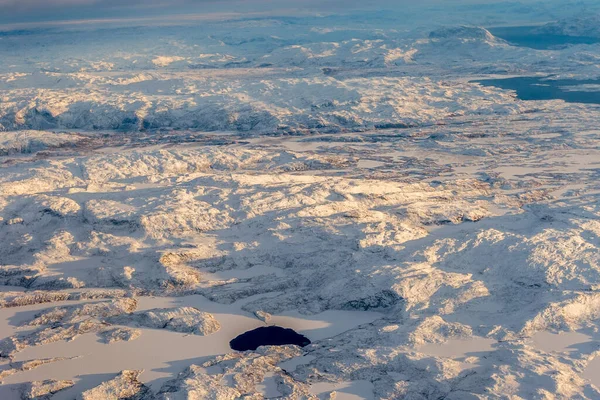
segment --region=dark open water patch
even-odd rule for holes
[[[600,38],[595,37],[562,35],[537,32],[538,26],[519,26],[515,27],[497,27],[488,29],[493,35],[506,41],[513,45],[518,46],[531,48],[539,50],[547,50],[560,49],[570,45],[587,44],[593,44],[600,43]]]
[[[489,79],[472,81],[485,86],[492,86],[508,90],[512,90],[516,91],[517,97],[522,100],[546,100],[561,99],[567,102],[572,103],[600,104],[600,79],[577,80],[575,79],[549,79],[546,77],[517,77],[513,78]]]
[[[276,326],[271,326],[267,327],[262,327],[244,333],[230,341],[230,347],[234,350],[240,351],[255,350],[260,346],[269,345],[297,345],[301,347],[304,347],[312,343],[309,339],[291,329],[288,329]]]

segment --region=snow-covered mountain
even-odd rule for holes
[[[464,83],[443,83],[424,78],[350,78],[342,80],[321,74],[314,77],[282,78],[279,70],[261,70],[262,78],[259,82],[241,72],[229,73],[223,76],[217,71],[206,71],[199,78],[193,74],[160,73],[133,76],[125,81],[116,82],[113,78],[80,88],[54,89],[28,89],[11,92],[19,95],[0,104],[0,123],[4,130],[25,129],[143,130],[154,129],[188,129],[208,131],[254,131],[268,133],[355,130],[372,129],[390,122],[400,125],[415,125],[435,122],[450,115],[503,113],[508,114],[517,112],[521,106],[514,103],[511,96],[494,89],[486,89]]]
[[[243,26],[256,40],[242,40],[215,29],[212,35],[185,38],[193,29],[189,27],[171,28],[178,38],[162,38],[139,49],[132,48],[137,37],[128,38],[121,29],[100,33],[113,47],[103,45],[91,50],[82,45],[66,42],[68,33],[55,33],[66,54],[43,53],[44,46],[52,46],[45,32],[3,38],[10,45],[3,51],[9,60],[0,74],[0,128],[6,131],[26,129],[61,129],[143,131],[161,129],[187,129],[201,131],[238,131],[274,134],[349,131],[358,131],[380,127],[426,125],[457,115],[512,114],[524,109],[509,93],[464,82],[462,74],[519,73],[533,69],[537,72],[592,74],[594,70],[593,53],[576,47],[549,58],[543,52],[511,46],[479,27],[455,26],[440,28],[424,34],[401,34],[395,30],[371,30],[340,32],[337,37],[358,37],[332,42],[332,33],[310,26],[293,40],[266,34],[283,25],[283,33],[290,27],[269,20],[264,24]],[[85,44],[97,35],[97,31],[83,31],[78,38]],[[33,50],[6,50],[21,41]]]
[[[595,37],[600,38],[600,14],[590,13],[592,14],[586,14],[549,23],[541,27],[536,29],[536,32],[547,34],[551,34],[573,36],[578,36]]]
[[[492,44],[495,43],[503,43],[503,41],[495,37],[489,31],[482,27],[459,26],[457,27],[446,27],[433,31],[429,34],[429,38],[441,41],[451,40],[472,41],[479,41]]]
[[[0,36],[0,399],[311,399],[600,399],[598,367],[600,301],[599,104],[559,100],[523,101],[517,91],[479,84],[477,80],[512,77],[526,89],[591,94],[599,87],[600,44],[589,43],[539,50],[513,45],[491,34],[485,26],[539,23],[576,13],[578,1],[407,4],[388,12],[236,16],[130,21],[105,26],[93,21],[38,28],[5,28]],[[273,324],[294,329],[312,342],[306,345],[264,346],[245,352],[232,351],[228,341],[248,331]],[[539,29],[562,35],[593,35],[593,16],[577,22],[558,22]]]

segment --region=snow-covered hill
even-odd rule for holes
[[[568,103],[560,100],[522,101],[511,91],[475,83],[482,78],[541,76],[538,85],[548,85],[557,77],[574,91],[598,89],[600,45],[584,44],[542,51],[511,45],[481,26],[537,23],[575,12],[575,2],[408,5],[391,13],[234,16],[155,23],[130,21],[114,27],[84,23],[0,31],[0,399],[265,399],[600,399],[598,370],[600,261],[599,142],[600,104]],[[311,340],[310,346],[261,346],[255,351],[233,352],[228,341],[247,331],[272,324],[294,329]],[[560,22],[544,27],[560,34],[592,34],[586,21],[570,25]]]
[[[537,29],[536,32],[550,34],[573,36],[600,37],[600,14],[591,13],[561,20],[549,23]]]
[[[388,124],[409,125],[432,123],[452,115],[507,113],[519,112],[520,106],[514,103],[510,94],[465,83],[433,81],[427,78],[353,78],[341,80],[323,75],[312,77],[281,77],[282,70],[262,70],[262,78],[257,80],[242,71],[223,75],[217,71],[205,71],[200,77],[194,74],[160,73],[133,76],[126,80],[105,79],[91,87],[56,89],[25,89],[9,91],[14,97],[0,104],[0,123],[4,130],[25,129],[144,130],[161,128],[209,131],[256,131],[266,133],[355,130],[370,129]],[[27,76],[21,79],[26,84]]]
[[[0,75],[0,129],[5,131],[35,129],[40,130],[59,129],[141,131],[168,129],[207,131],[237,131],[268,134],[355,131],[385,127],[426,125],[463,115],[507,115],[521,112],[527,107],[515,101],[512,93],[468,83],[464,75],[541,73],[592,76],[597,73],[597,58],[593,48],[576,46],[549,56],[547,52],[511,46],[480,26],[452,25],[426,31],[371,28],[349,29],[312,25],[313,21],[291,23],[287,20],[268,19],[256,21],[233,21],[201,27],[177,26],[161,29],[149,27],[73,31],[53,29],[2,36]]]

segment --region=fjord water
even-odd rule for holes
[[[489,79],[474,81],[485,86],[491,86],[516,91],[517,97],[521,100],[550,100],[559,99],[571,103],[600,104],[600,79],[577,80],[573,79],[553,79],[549,77],[514,77],[512,78]],[[532,48],[538,50],[559,50],[574,45],[592,45],[600,43],[600,38],[596,37],[561,35],[557,34],[540,32],[538,26],[515,26],[511,27],[494,27],[488,29],[493,35],[508,42],[514,46]]]
[[[493,86],[508,90],[514,90],[520,100],[548,100],[559,99],[571,103],[600,104],[600,79],[577,80],[575,79],[550,79],[547,77],[515,77],[513,78],[489,79],[473,81],[484,86]]]
[[[588,44],[593,44],[600,43],[600,38],[595,37],[562,35],[547,33],[540,33],[536,32],[537,26],[516,26],[512,27],[497,27],[488,29],[493,35],[506,41],[516,46],[527,47],[539,50],[561,49],[569,45]]]

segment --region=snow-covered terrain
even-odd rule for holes
[[[571,36],[577,36],[600,37],[600,15],[592,13],[593,14],[583,13],[581,15],[549,23],[537,29],[538,32],[564,35]]]
[[[525,12],[535,24],[555,20],[561,8],[551,1],[542,8],[492,5],[470,8],[470,14],[431,8],[403,24],[391,15],[377,23],[373,15],[241,18],[205,22],[126,27],[58,26],[0,32],[0,394],[1,399],[375,399],[600,399],[600,332],[600,104],[519,100],[514,92],[472,82],[486,77],[541,76],[594,80],[600,76],[600,44],[579,44],[546,51],[514,46],[483,27],[507,23]],[[308,347],[272,346],[236,353],[227,345],[235,336],[266,324],[291,328],[312,340]],[[564,35],[590,33],[572,18]],[[539,29],[568,25],[559,21]]]

